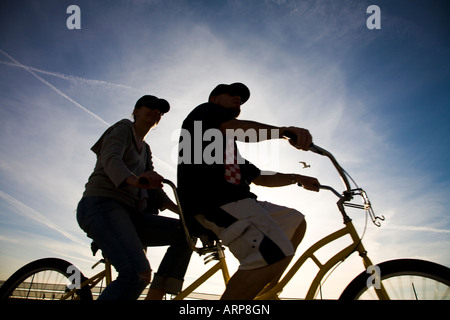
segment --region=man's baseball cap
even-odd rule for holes
[[[209,100],[212,96],[217,96],[221,94],[227,93],[233,96],[233,95],[237,95],[241,97],[241,104],[243,104],[248,100],[250,96],[250,92],[248,88],[248,87],[241,83],[233,83],[228,85],[226,84],[220,84],[213,89],[209,96]]]
[[[147,107],[151,109],[156,109],[160,110],[161,113],[166,113],[170,110],[170,106],[168,102],[166,100],[158,98],[154,96],[150,95],[144,95],[136,102],[135,109],[137,109],[143,106]]]

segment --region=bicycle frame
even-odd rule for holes
[[[106,268],[95,275],[81,283],[79,287],[73,289],[67,292],[62,296],[60,300],[66,300],[73,296],[76,292],[78,290],[85,287],[85,286],[89,286],[93,288],[101,281],[105,278],[106,282],[105,287],[111,283],[112,281],[112,274],[111,263],[106,259],[102,259],[92,266],[92,269],[96,267],[99,263],[104,263]]]
[[[324,276],[336,265],[341,261],[343,261],[354,252],[358,252],[362,259],[365,269],[373,265],[351,220],[346,213],[344,206],[370,210],[373,223],[378,226],[377,219],[384,220],[384,217],[376,217],[371,210],[370,203],[364,191],[360,189],[355,190],[360,191],[365,201],[365,206],[350,204],[345,204],[352,199],[354,192],[351,188],[346,173],[336,160],[332,154],[318,146],[312,145],[310,150],[314,152],[329,158],[337,170],[346,188],[342,195],[330,186],[320,186],[320,188],[333,192],[339,199],[337,205],[343,217],[345,227],[325,237],[314,244],[306,251],[299,258],[280,281],[271,289],[267,292],[255,298],[258,300],[275,299],[282,290],[306,261],[310,259],[318,266],[319,270],[312,282],[305,298],[307,300],[313,299]],[[352,243],[336,254],[323,264],[319,260],[315,254],[321,248],[347,235],[351,237]],[[380,299],[387,299],[389,298],[382,284],[380,288],[375,290]]]
[[[207,253],[212,253],[212,257],[207,261],[208,257],[205,258],[205,263],[206,263],[212,260],[218,260],[218,262],[179,294],[175,296],[173,300],[181,300],[185,298],[190,294],[203,283],[211,277],[217,272],[221,269],[225,285],[227,284],[230,278],[229,273],[220,239],[216,241],[216,245],[212,247],[197,248],[195,244],[197,242],[192,239],[187,228],[185,219],[181,205],[176,191],[176,187],[174,183],[169,180],[164,179],[164,183],[170,186],[173,190],[177,205],[181,222],[184,230],[187,242],[192,250],[200,255]]]
[[[289,270],[286,274],[272,289],[256,298],[256,300],[267,300],[275,298],[289,282],[296,273],[309,258],[319,267],[319,270],[312,282],[306,295],[305,299],[308,300],[314,299],[314,297],[324,276],[338,263],[344,260],[354,252],[357,251],[360,255],[362,257],[365,268],[373,264],[368,255],[351,221],[345,222],[345,227],[329,235],[318,241],[307,250],[302,255]],[[350,235],[353,241],[352,243],[329,259],[326,263],[321,263],[315,254],[321,248],[347,235]]]
[[[217,272],[221,270],[225,285],[227,284],[230,278],[229,274],[228,269],[222,247],[220,242],[216,243],[216,247],[218,254],[218,262],[190,285],[180,293],[173,298],[173,300],[181,300],[185,298],[190,294],[197,288],[211,277]]]
[[[364,191],[360,189],[352,190],[346,174],[342,168],[331,153],[317,146],[312,145],[310,150],[321,155],[326,156],[330,159],[338,172],[344,184],[346,190],[341,194],[331,187],[327,186],[320,186],[321,189],[328,190],[334,193],[339,198],[337,205],[343,217],[345,227],[329,235],[318,241],[307,250],[300,257],[287,272],[281,280],[271,289],[255,298],[257,300],[265,300],[277,298],[277,296],[307,260],[310,259],[318,266],[319,270],[312,282],[306,295],[305,299],[313,299],[325,275],[336,265],[341,261],[343,261],[354,252],[358,252],[362,259],[365,269],[373,265],[351,220],[346,213],[344,206],[348,206],[361,209],[369,210],[373,223],[378,226],[377,219],[384,220],[384,217],[378,217],[374,215],[369,201]],[[347,235],[351,237],[352,243],[336,254],[323,264],[319,260],[315,254],[321,248]],[[220,261],[174,299],[183,299],[202,283],[220,269],[224,272],[225,285],[228,282],[229,276],[225,276],[225,272],[228,274],[226,263],[224,257],[221,257]],[[346,203],[352,199],[354,194],[358,194],[362,196],[365,202],[364,206]],[[380,299],[387,299],[388,297],[382,285],[381,288],[375,290]],[[188,241],[191,242],[188,231],[185,225],[181,208],[179,205],[180,217],[184,226]],[[178,200],[175,187],[170,181],[164,181],[173,187],[177,202]]]
[[[361,209],[369,210],[373,223],[378,226],[377,219],[384,220],[384,217],[378,217],[374,215],[367,197],[364,191],[360,189],[352,190],[345,172],[331,153],[317,146],[312,145],[310,150],[321,155],[326,156],[330,159],[338,172],[344,184],[346,190],[341,194],[331,187],[327,186],[320,186],[320,188],[333,192],[339,199],[337,205],[343,217],[345,227],[325,237],[317,242],[304,252],[278,283],[268,291],[256,297],[255,300],[261,300],[276,299],[282,290],[307,260],[310,259],[320,268],[312,282],[305,299],[313,299],[321,282],[324,277],[335,265],[344,260],[354,252],[358,252],[362,259],[365,269],[373,265],[351,220],[346,213],[344,206],[348,206]],[[193,283],[181,293],[174,298],[177,300],[183,299],[191,293],[201,284],[219,270],[222,269],[226,285],[229,278],[228,271],[222,249],[220,252],[219,262]],[[315,254],[321,248],[347,235],[351,237],[352,243],[336,254],[323,264],[319,260]],[[185,223],[181,207],[179,203],[175,185],[166,179],[164,182],[170,185],[173,189],[180,212],[180,218],[184,227],[187,240],[195,252],[201,253],[199,248],[195,248],[195,243],[193,244]],[[359,194],[365,199],[365,206],[346,203],[352,199],[354,194]],[[384,299],[388,298],[383,286],[375,291],[380,299]],[[221,248],[220,242],[216,245]],[[356,190],[361,193],[355,193]]]
[[[218,262],[201,276],[191,284],[185,289],[174,297],[173,300],[181,300],[185,298],[193,292],[197,288],[211,277],[217,272],[221,269],[224,282],[226,285],[230,277],[229,274],[228,269],[222,247],[218,242],[216,249],[218,253]],[[105,263],[105,269],[81,283],[79,287],[71,290],[65,293],[61,298],[61,300],[65,300],[69,299],[75,294],[77,290],[86,286],[93,288],[101,281],[105,278],[106,280],[105,287],[109,285],[112,281],[111,263],[107,260],[102,259],[98,262],[91,268],[93,268],[101,262]]]

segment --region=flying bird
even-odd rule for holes
[[[306,164],[306,162],[304,162],[300,161],[299,163],[303,164],[303,169],[308,168],[310,168],[310,165]]]

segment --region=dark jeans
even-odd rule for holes
[[[149,272],[151,268],[143,248],[150,246],[170,246],[165,255],[152,282],[151,288],[164,290],[170,293],[179,293],[182,288],[184,276],[188,266],[192,252],[185,239],[184,232],[180,224],[179,220],[152,214],[138,213],[112,199],[99,197],[85,197],[79,202],[77,212],[77,219],[80,226],[97,244],[118,272],[118,277],[104,291],[98,299],[111,299],[136,300],[148,284],[142,276],[142,273]]]

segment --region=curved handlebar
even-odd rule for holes
[[[332,154],[328,151],[316,145],[312,144],[309,150],[320,155],[328,157],[338,172],[345,186],[347,192],[351,192],[351,188],[347,175],[344,170]]]
[[[333,155],[328,151],[318,146],[313,143],[312,142],[308,150],[309,151],[316,153],[320,155],[328,157],[335,167],[339,174],[346,188],[346,192],[350,192],[351,188],[350,184],[344,170],[339,164]],[[290,140],[294,140],[298,139],[296,134],[289,131],[285,131],[282,135]],[[329,187],[323,186],[321,186],[321,189],[328,189],[329,191]]]

